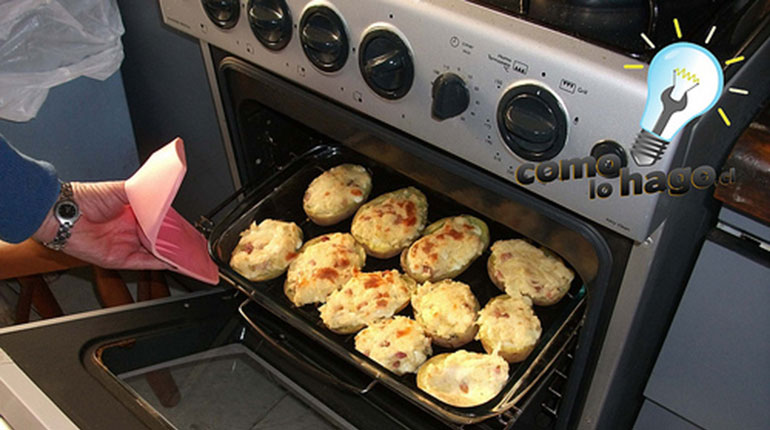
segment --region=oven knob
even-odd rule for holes
[[[277,51],[282,49],[287,45],[291,38],[292,34],[292,21],[290,12],[285,0],[250,0],[248,6],[248,20],[253,33],[263,46],[269,49]]]
[[[201,0],[205,12],[211,21],[217,26],[223,29],[229,29],[235,26],[239,18],[240,7],[239,0]]]
[[[343,67],[348,57],[348,42],[344,25],[340,17],[331,9],[325,6],[315,6],[310,8],[304,13],[300,25],[300,37],[302,47],[307,57],[316,67],[325,72],[335,72]]]
[[[432,87],[432,103],[431,112],[433,117],[440,121],[459,115],[468,108],[470,101],[470,94],[465,82],[461,77],[453,73],[444,73],[434,80]]]
[[[383,97],[389,99],[397,99],[406,95],[412,85],[414,76],[414,65],[408,48],[398,35],[388,30],[374,30],[366,35],[362,41],[359,56],[359,66],[364,79],[371,89]]]
[[[619,167],[626,167],[628,163],[628,158],[624,149],[619,143],[611,140],[604,140],[595,144],[589,153],[595,160],[599,160],[603,156],[609,154],[615,155],[619,158],[621,166]],[[613,175],[604,175],[605,177],[612,178],[619,176],[619,168],[617,173]]]
[[[506,145],[516,154],[525,159],[533,161],[541,161],[550,159],[557,155],[564,146],[566,140],[567,128],[566,114],[553,94],[538,85],[528,84],[514,87],[504,94],[498,106],[497,117],[499,131]]]

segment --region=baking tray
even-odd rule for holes
[[[412,185],[424,192],[428,200],[428,224],[446,216],[469,214],[484,220],[490,228],[490,244],[502,239],[523,238],[520,234],[400,174],[386,166],[344,147],[318,146],[301,156],[258,186],[247,186],[217,207],[209,217],[205,218],[202,226],[209,238],[209,252],[219,267],[221,277],[266,309],[299,330],[340,358],[354,365],[372,377],[373,383],[382,383],[416,404],[450,422],[464,424],[478,422],[510,410],[539,379],[563,350],[569,338],[575,335],[582,320],[585,289],[581,280],[576,277],[566,297],[554,306],[534,308],[543,328],[540,342],[524,362],[511,364],[508,383],[496,397],[479,406],[463,408],[446,404],[418,388],[414,374],[396,375],[354,349],[354,334],[340,335],[328,330],[321,321],[316,304],[296,308],[283,293],[285,275],[273,280],[261,282],[249,281],[229,267],[230,256],[240,237],[240,233],[252,222],[270,218],[294,222],[302,228],[305,241],[325,233],[350,231],[352,217],[336,225],[323,227],[310,222],[302,208],[302,198],[309,183],[325,170],[343,163],[356,163],[364,166],[372,173],[373,187],[370,199],[387,192]],[[490,281],[486,267],[489,249],[455,280],[468,283],[482,307],[492,298],[503,293]],[[368,257],[363,271],[400,269],[398,256],[385,260]],[[331,375],[331,379],[364,395],[373,384],[365,388],[354,388],[342,381],[345,375]],[[461,348],[471,351],[484,352],[480,342],[474,341]],[[455,350],[434,346],[434,355]],[[410,306],[398,314],[413,317]],[[260,331],[242,311],[243,315],[256,331]],[[220,217],[225,207],[232,207],[226,215]]]

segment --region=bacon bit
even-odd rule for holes
[[[446,233],[454,239],[457,240],[461,240],[464,236],[464,234],[454,229],[451,229]]]
[[[364,288],[367,289],[376,288],[382,285],[382,281],[379,277],[373,276],[367,278],[364,282]]]
[[[371,217],[367,215],[363,216],[361,218],[362,221],[367,221],[371,220]]]
[[[500,374],[501,372],[501,368],[500,366],[496,366],[495,370],[493,371],[497,374]]]
[[[432,262],[437,262],[438,258],[438,254],[436,253],[434,253],[429,256]]]
[[[324,193],[324,196],[329,196],[330,194],[330,192],[328,191]]]
[[[326,267],[327,268],[322,268],[316,271],[316,276],[321,279],[329,280],[330,281],[334,281],[338,278],[339,274],[335,269]]]
[[[417,221],[417,218],[413,216],[411,216],[407,218],[404,223],[407,227],[410,227],[415,225]]]
[[[405,352],[399,351],[394,356],[399,359],[402,359],[407,357],[407,354]]]
[[[462,382],[459,387],[462,392],[467,394],[469,392],[469,388],[467,384],[468,383]]]
[[[243,250],[248,254],[250,254],[254,249],[253,245],[249,243],[248,243],[244,245]]]
[[[334,267],[336,268],[340,268],[347,267],[350,263],[350,261],[346,258],[342,258],[338,260],[335,260]]]
[[[433,248],[434,248],[434,244],[431,242],[427,240],[423,243],[422,249],[426,254],[430,253]]]
[[[309,201],[311,196],[310,193],[306,193],[303,198],[304,203],[305,202]]]
[[[379,307],[383,307],[387,306],[388,302],[389,301],[385,299],[381,299],[376,302],[378,308]]]
[[[286,255],[285,259],[288,261],[295,259],[298,255],[296,252],[288,252]]]
[[[323,242],[329,241],[331,239],[327,236],[324,236],[320,238],[320,241]]]
[[[385,292],[379,292],[375,298],[379,299],[382,298],[390,298],[389,293]]]
[[[393,368],[399,368],[400,366],[400,362],[401,361],[397,360],[393,362],[392,365]]]
[[[359,310],[368,304],[368,302],[367,301],[363,301],[356,306],[356,310]]]
[[[469,310],[472,310],[472,306],[469,303],[465,302],[467,303],[463,303],[463,307]]]
[[[499,270],[497,270],[495,274],[497,279],[500,280],[504,279],[503,278],[503,275],[501,271]]]
[[[343,309],[343,305],[337,305],[334,309],[335,311],[339,311]]]
[[[512,253],[508,252],[507,252],[500,255],[500,260],[504,262],[505,261],[506,261],[512,257]]]
[[[363,194],[362,190],[355,188],[351,190],[350,193],[355,196],[362,196]]]
[[[431,268],[430,266],[424,265],[422,267],[422,273],[430,273],[432,269]]]
[[[469,224],[464,224],[463,227],[467,230],[473,230],[476,228],[473,225]]]
[[[346,295],[351,296],[353,295],[353,293],[351,289],[346,289],[345,292]]]
[[[393,222],[394,225],[404,224],[405,220],[405,218],[404,218],[399,214],[400,215],[396,215],[396,217],[394,221]]]
[[[368,357],[369,356],[371,351],[369,350],[367,350],[363,352],[364,355]]]
[[[380,343],[380,347],[388,347],[390,346],[390,342],[388,340],[384,340]]]
[[[397,331],[396,333],[396,337],[399,338],[404,336],[408,334],[412,331],[412,327],[408,327]]]

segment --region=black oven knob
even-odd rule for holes
[[[547,90],[537,85],[528,84],[515,87],[506,92],[498,105],[497,118],[499,131],[506,145],[516,154],[525,159],[533,161],[541,161],[551,159],[559,153],[565,144],[567,131],[567,122],[566,115],[554,95]]]
[[[229,29],[235,26],[239,18],[240,8],[239,0],[202,0],[202,5],[206,14],[215,25],[223,29]]]
[[[300,36],[302,47],[307,57],[316,67],[325,72],[333,72],[343,68],[348,56],[348,41],[344,25],[340,17],[330,8],[323,6],[315,6],[308,9],[302,17],[300,25]]]
[[[444,73],[434,80],[432,87],[432,105],[431,112],[433,117],[440,121],[459,115],[468,108],[470,101],[470,94],[465,82],[461,77],[453,73]]]
[[[263,46],[269,49],[277,51],[282,49],[287,45],[291,38],[292,34],[292,21],[290,12],[285,0],[250,0],[248,6],[248,20],[253,33]]]
[[[412,85],[414,77],[414,65],[408,48],[398,35],[390,31],[381,29],[372,31],[364,37],[359,54],[359,66],[364,79],[371,88],[382,97],[389,99],[397,99],[406,95]]]

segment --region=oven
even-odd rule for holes
[[[293,427],[467,429],[630,428],[642,403],[642,391],[692,265],[717,209],[709,192],[698,190],[675,198],[663,192],[619,197],[619,178],[608,175],[578,176],[584,157],[610,154],[642,175],[686,165],[720,165],[738,134],[768,96],[768,83],[760,79],[768,53],[766,6],[758,1],[732,5],[692,1],[699,14],[684,15],[682,2],[620,2],[607,8],[590,2],[550,2],[287,0],[159,0],[165,25],[199,39],[232,176],[239,190],[199,220],[199,228],[208,235],[212,256],[220,265],[223,289],[124,309],[104,311],[3,333],[0,346],[76,425],[85,428],[263,428],[269,424]],[[358,162],[374,172],[375,195],[411,184],[428,194],[430,220],[463,212],[478,216],[490,225],[492,239],[525,238],[558,253],[577,275],[568,295],[556,306],[534,308],[543,325],[543,336],[528,360],[512,366],[508,383],[496,398],[477,408],[454,408],[418,390],[413,376],[397,377],[354,351],[351,337],[333,335],[320,324],[315,308],[291,306],[282,294],[281,281],[252,284],[227,267],[239,231],[251,221],[269,217],[297,220],[308,239],[326,232],[349,230],[350,221],[323,229],[305,220],[300,203],[305,185],[323,170],[342,162]],[[724,94],[719,103],[731,116],[733,127],[725,127],[717,112],[704,114],[657,155],[655,166],[637,166],[633,153],[646,96],[645,75],[624,66],[648,63],[654,52],[638,34],[645,33],[652,44],[665,45],[677,37],[663,26],[679,13],[688,38],[705,37],[713,24],[720,26],[711,49],[723,58],[746,57],[745,66],[725,71],[726,85],[753,90],[739,101]],[[483,303],[493,295],[485,267],[488,251],[462,276]],[[259,393],[281,393],[304,408],[279,413],[284,404],[261,399]],[[398,268],[398,261],[369,259],[364,270]],[[616,185],[615,195],[595,194],[605,184]],[[48,347],[59,352],[57,359],[44,354]],[[475,340],[467,349],[482,350]]]

